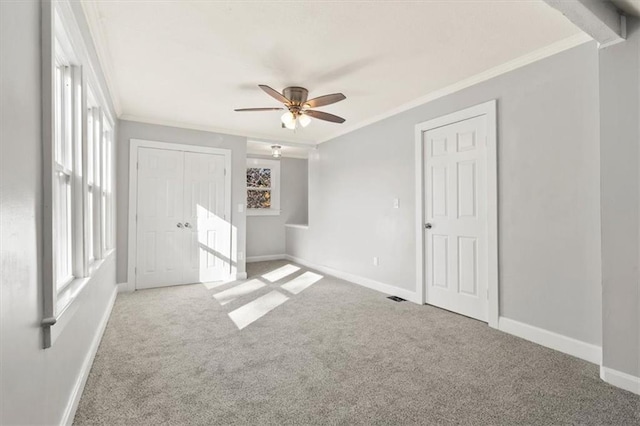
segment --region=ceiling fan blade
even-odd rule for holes
[[[313,108],[318,107],[329,105],[346,99],[345,95],[341,93],[331,94],[322,96],[309,100],[305,103],[309,108]]]
[[[280,108],[275,107],[271,108],[247,108],[235,109],[234,111],[238,112],[257,111],[272,111],[283,110],[286,108]]]
[[[311,110],[305,110],[304,113],[314,118],[326,121],[337,123],[343,123],[346,121],[344,118],[328,113],[319,111]]]
[[[285,104],[289,104],[292,102],[280,93],[272,88],[266,85],[259,85],[260,88],[269,95],[280,102]]]

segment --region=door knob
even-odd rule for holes
[[[177,223],[177,227],[179,228],[183,228],[183,225],[181,223]]]
[[[432,224],[431,223],[427,223],[423,226],[425,226],[425,229],[430,229],[432,228]]]
[[[183,225],[187,228],[192,228],[192,225],[188,222],[187,222]]]

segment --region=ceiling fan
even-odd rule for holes
[[[267,85],[258,85],[262,90],[275,99],[284,104],[284,107],[272,108],[248,108],[234,109],[239,112],[252,111],[265,111],[288,110],[281,116],[282,126],[292,130],[296,129],[298,125],[305,127],[309,124],[312,118],[318,119],[335,123],[341,123],[346,122],[344,118],[328,113],[311,109],[312,108],[329,105],[347,99],[342,93],[331,94],[318,97],[308,100],[308,89],[294,86],[285,88],[282,94]]]

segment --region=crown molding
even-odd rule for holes
[[[524,55],[441,89],[435,91],[383,113],[357,123],[351,126],[343,128],[339,131],[317,141],[320,144],[382,120],[451,94],[509,72],[535,62],[585,43],[593,40],[588,34],[580,33]]]
[[[305,146],[314,147],[317,145],[312,141],[307,141],[293,140],[289,138],[277,139],[260,134],[245,132],[240,132],[234,130],[205,125],[160,119],[133,115],[131,114],[123,114],[118,117],[120,120],[137,122],[186,129],[204,131],[244,137],[252,140],[266,143],[295,146]]]
[[[98,58],[107,86],[113,105],[116,114],[119,118],[122,112],[119,94],[116,86],[111,56],[98,7],[99,2],[93,1],[81,0],[81,6],[84,13]]]

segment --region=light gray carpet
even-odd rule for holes
[[[432,307],[389,301],[384,295],[328,276],[293,296],[279,286],[305,271],[304,267],[296,273],[223,306],[211,296],[238,284],[234,283],[207,290],[202,284],[141,291],[119,295],[75,416],[75,424],[134,425],[238,424],[273,425],[330,424],[376,424],[561,425],[565,424],[624,425],[640,424],[640,397],[601,382],[597,366],[495,330],[482,323]],[[240,331],[228,313],[276,289],[290,299]],[[256,277],[288,263],[281,261],[250,264],[249,274]]]

